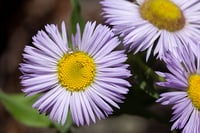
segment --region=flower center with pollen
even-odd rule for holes
[[[185,25],[185,18],[180,8],[175,4],[169,0],[144,0],[144,3],[140,6],[139,10],[142,18],[149,21],[151,23],[155,26],[160,29],[164,29],[170,31],[170,32],[174,32],[182,29]]]
[[[74,91],[78,91],[85,90],[94,80],[96,70],[96,66],[93,59],[85,53],[81,52],[75,52],[73,53],[67,54],[62,57],[59,62],[57,67],[58,78],[62,86],[66,88],[68,90],[72,92]]]
[[[187,89],[188,96],[191,100],[193,105],[199,110],[200,110],[200,75],[196,74],[192,74],[194,75],[190,75],[188,82],[189,84],[188,91]]]

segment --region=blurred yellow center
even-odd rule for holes
[[[189,84],[188,91],[187,89],[188,96],[191,100],[193,104],[196,108],[200,110],[200,75],[196,74],[192,74],[194,75],[190,75],[188,82]]]
[[[68,90],[72,92],[74,91],[78,91],[85,90],[94,80],[96,69],[96,67],[93,58],[92,58],[85,53],[81,52],[76,52],[68,54],[67,54],[63,56],[60,60],[58,64],[58,78],[62,86],[66,88]]]
[[[160,29],[164,29],[169,31],[172,32],[180,30],[185,26],[185,17],[184,17],[182,12],[178,6],[169,0],[145,0],[143,4],[140,7],[140,13],[142,18],[149,21],[151,23],[155,26]]]

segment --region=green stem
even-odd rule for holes
[[[142,59],[140,55],[132,55],[134,56],[133,59],[134,63],[137,64],[140,69],[146,74],[147,78],[151,78],[155,79],[159,81],[162,80],[161,77],[160,77],[155,73],[153,69],[148,66],[146,62]]]
[[[66,124],[62,126],[62,125],[55,123],[53,123],[53,126],[57,129],[59,133],[69,133],[70,131],[70,127],[71,127],[73,123],[70,113],[68,115]]]
[[[71,33],[75,34],[76,32],[76,26],[78,22],[82,31],[83,28],[84,26],[84,20],[81,14],[81,9],[80,0],[71,0],[72,9],[71,18],[70,17],[71,22],[70,23]]]
[[[139,88],[149,95],[157,99],[159,96],[158,89],[157,91],[157,86],[155,84],[156,81],[160,81],[161,79],[154,71],[153,69],[149,67],[142,57],[144,55],[140,54],[135,55],[131,54],[129,55],[129,59],[128,61],[131,66],[133,73],[134,79],[136,82],[135,86],[138,88]]]

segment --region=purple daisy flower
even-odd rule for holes
[[[198,0],[144,0],[136,0],[136,2],[132,2],[125,0],[103,0],[99,3],[101,3],[103,7],[103,15],[105,18],[107,23],[113,26],[113,29],[116,34],[120,34],[124,39],[123,44],[124,42],[125,47],[128,47],[136,53],[140,51],[144,51],[147,50],[147,54],[146,58],[148,59],[151,52],[154,47],[154,57],[156,54],[158,58],[162,59],[166,51],[171,51],[175,55],[177,55],[176,47],[182,47],[182,45],[188,45],[191,41],[193,42],[200,37],[200,32],[199,28],[200,22],[200,1]],[[193,49],[193,45],[189,45],[192,49]],[[155,43],[156,40],[158,40],[156,44]]]
[[[191,49],[185,48],[184,47],[184,51],[177,53],[179,54],[179,58],[176,57],[171,54],[167,54],[166,58],[163,59],[165,60],[168,70],[170,71],[169,73],[157,72],[157,74],[165,78],[165,82],[158,82],[157,84],[160,86],[169,88],[173,88],[172,91],[163,93],[160,96],[162,97],[157,100],[157,102],[161,102],[164,105],[173,105],[172,110],[173,108],[173,116],[171,120],[172,121],[174,121],[171,130],[178,129],[182,129],[182,133],[199,133],[200,131],[200,76],[200,54],[198,50],[194,53]],[[197,49],[200,49],[199,45]]]
[[[44,113],[49,115],[50,119],[59,123],[65,124],[69,110],[75,124],[79,126],[85,124],[89,125],[91,121],[96,122],[96,119],[103,119],[113,112],[112,106],[119,108],[118,103],[123,103],[124,95],[128,93],[129,82],[124,79],[128,78],[131,74],[127,67],[129,66],[125,63],[127,57],[123,50],[113,51],[121,43],[114,35],[109,28],[100,24],[96,26],[96,23],[87,22],[82,35],[80,29],[79,25],[77,25],[77,32],[75,36],[72,36],[72,43],[69,44],[67,37],[65,25],[63,21],[61,28],[61,33],[56,25],[46,25],[44,30],[38,31],[37,35],[33,37],[33,46],[25,46],[23,57],[24,63],[20,63],[20,69],[23,75],[21,77],[22,81],[21,82],[24,87],[23,92],[30,96],[40,93],[44,94],[33,104],[34,108],[38,109],[40,113]]]

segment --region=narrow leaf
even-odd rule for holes
[[[27,97],[25,97],[22,93],[14,94],[7,94],[1,91],[0,92],[0,100],[3,104],[7,110],[15,119],[24,124],[28,126],[39,127],[48,127],[51,123],[51,122],[46,116],[42,115],[39,114],[37,110],[36,110],[31,107],[33,103],[37,98],[37,96]]]

